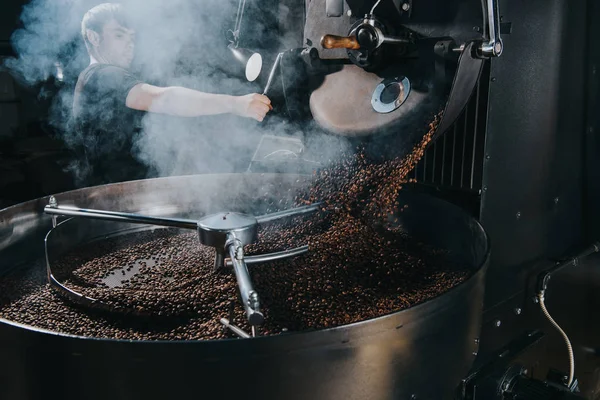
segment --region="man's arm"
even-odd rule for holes
[[[256,93],[243,96],[234,96],[206,93],[181,87],[158,87],[143,83],[134,86],[129,92],[126,99],[127,107],[138,110],[185,117],[191,117],[229,113],[251,118],[262,121],[267,113],[271,109],[269,97]]]

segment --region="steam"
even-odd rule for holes
[[[129,0],[121,2],[130,13],[137,33],[136,53],[132,70],[142,81],[159,86],[182,86],[206,92],[239,95],[261,93],[274,57],[280,51],[301,46],[302,23],[294,23],[289,27],[280,25],[277,33],[277,23],[280,12],[289,15],[290,11],[283,1],[272,7],[264,1],[247,1],[242,27],[241,46],[252,47],[263,44],[263,70],[257,82],[250,83],[229,74],[226,67],[231,61],[228,57],[226,30],[233,28],[238,2],[234,0]],[[73,91],[79,73],[87,67],[89,60],[80,32],[81,19],[87,10],[105,1],[79,0],[33,0],[23,8],[21,18],[22,28],[13,34],[12,44],[18,56],[4,64],[23,85],[34,86],[51,81],[57,83],[48,120],[68,146],[84,145],[110,151],[110,147],[123,139],[124,127],[115,126],[110,139],[91,142],[80,136],[72,124]],[[303,138],[312,127],[290,123],[280,116],[270,114],[267,121],[259,123],[249,119],[228,115],[182,118],[147,113],[142,122],[143,132],[136,138],[133,149],[134,157],[153,168],[159,176],[168,176],[203,173],[238,172],[246,169],[263,134],[285,134]],[[327,151],[312,138],[312,143],[329,159],[340,153],[340,143],[328,137]],[[71,167],[73,174],[85,176],[86,165],[74,163]],[[97,113],[108,113],[99,109]]]

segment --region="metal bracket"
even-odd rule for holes
[[[339,17],[343,15],[344,4],[344,0],[326,0],[326,13],[327,17]]]
[[[481,44],[477,50],[477,55],[481,58],[499,57],[503,51],[503,42],[500,36],[500,26],[498,6],[498,0],[485,0],[485,8],[487,20],[487,31],[488,41]]]

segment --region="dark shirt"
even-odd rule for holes
[[[130,89],[142,82],[125,69],[110,64],[92,64],[79,75],[74,94],[73,109],[75,135],[74,146],[77,159],[74,169],[80,186],[88,186],[146,178],[148,174],[148,168],[136,159],[132,148],[141,130],[141,123],[144,112],[131,109],[126,106],[126,99]]]

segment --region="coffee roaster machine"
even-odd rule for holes
[[[204,394],[226,398],[471,399],[553,399],[600,398],[600,321],[597,317],[600,251],[600,162],[597,65],[596,38],[600,30],[600,6],[593,1],[543,0],[405,0],[358,1],[350,0],[313,0],[289,6],[304,16],[301,44],[277,57],[266,89],[281,92],[284,113],[292,120],[310,120],[314,131],[324,137],[345,137],[350,143],[363,145],[371,156],[385,158],[405,156],[423,136],[423,130],[437,113],[444,111],[430,146],[413,173],[418,182],[400,195],[410,208],[400,221],[409,233],[462,255],[474,272],[467,281],[443,295],[418,306],[363,323],[307,333],[205,342],[143,342],[72,337],[0,320],[0,347],[6,361],[0,368],[0,391],[6,399],[48,398],[53,389],[63,398],[162,398]],[[166,178],[83,189],[29,202],[0,211],[0,271],[8,273],[32,258],[43,257],[42,243],[60,204],[108,210],[134,212],[163,218],[226,211],[257,213],[246,204],[268,188],[280,190],[297,185],[303,172],[319,163],[319,147],[311,147],[312,136],[278,139],[262,142],[253,159],[249,174]],[[88,225],[75,229],[77,240],[110,233],[111,225]],[[244,196],[230,192],[235,186]],[[190,196],[177,196],[184,189]]]
[[[404,154],[418,139],[413,129],[439,106],[429,95],[443,100],[445,113],[434,140],[414,172],[418,189],[458,204],[481,222],[492,241],[481,335],[473,339],[478,348],[471,373],[462,380],[456,399],[598,398],[600,366],[598,355],[598,322],[594,314],[599,302],[597,291],[600,275],[597,269],[599,228],[598,211],[598,119],[594,111],[598,97],[597,46],[593,39],[598,30],[599,7],[592,2],[536,1],[524,3],[510,0],[471,2],[401,1],[363,2],[339,1],[308,2],[304,39],[327,65],[329,74],[309,96],[310,111],[320,127],[372,147],[377,155]],[[332,73],[331,63],[346,58],[348,62]],[[418,67],[411,66],[411,50],[420,54]],[[260,168],[264,159],[258,159],[255,165]]]

